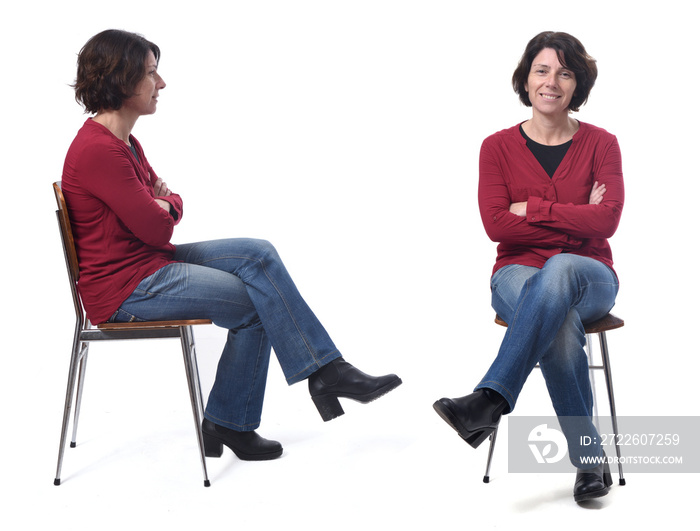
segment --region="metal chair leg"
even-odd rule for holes
[[[619,434],[613,388],[612,377],[607,340],[605,331],[596,332],[599,337],[602,361],[602,365],[595,365],[593,358],[591,337],[590,333],[586,335],[586,348],[589,364],[589,372],[593,395],[593,410],[596,421],[596,427],[600,431],[597,425],[598,413],[597,400],[595,390],[594,373],[594,369],[603,369],[605,377],[608,397],[610,405],[612,423],[615,436],[615,443],[618,460],[619,480],[620,485],[626,484],[623,474],[619,441]],[[498,429],[496,429],[490,437],[490,444],[485,474],[483,479],[484,483],[489,483],[490,479],[490,470]]]
[[[74,406],[73,431],[70,446],[72,448],[76,448],[78,422],[79,418],[82,400],[85,378],[88,353],[89,343],[83,343],[81,349],[79,368],[75,401]]]
[[[616,453],[618,458],[619,484],[624,486],[626,483],[623,473],[620,447],[619,444],[619,434],[614,396],[612,377],[609,355],[608,351],[606,334],[604,331],[599,333],[599,336],[602,360],[606,382],[608,397],[610,405],[612,425],[615,437],[615,441]]]
[[[61,481],[60,479],[63,460],[67,439],[70,419],[70,415],[73,402],[73,395],[75,388],[80,362],[80,343],[79,339],[80,329],[77,327],[74,339],[69,371],[65,401],[62,427],[60,439],[56,475],[54,481],[54,485],[59,486]]]
[[[210,487],[210,481],[208,477],[205,455],[203,435],[201,429],[203,413],[203,403],[196,356],[193,331],[191,326],[182,326],[180,329],[184,360],[190,395],[197,438],[199,447],[205,487]]]
[[[497,427],[490,436],[490,442],[488,454],[487,464],[483,481],[485,483],[489,483],[490,479],[490,470],[498,431],[498,427]]]

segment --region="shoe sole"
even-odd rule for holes
[[[362,403],[370,403],[387,394],[402,384],[402,379],[398,377],[385,385],[385,386],[365,395],[359,395],[355,396],[347,394],[334,395],[338,398],[344,398],[353,400]],[[333,396],[331,395],[319,395],[322,396]]]
[[[374,401],[388,393],[402,384],[402,379],[398,377],[388,383],[383,387],[365,395],[355,395],[332,393],[317,395],[311,397],[323,421],[327,422],[344,414],[344,410],[340,404],[339,398],[350,399],[365,404]]]
[[[574,495],[575,502],[582,502],[602,497],[608,494],[610,490],[610,486],[606,486],[605,488],[595,491],[579,495]]]
[[[433,404],[433,408],[442,419],[451,427],[455,430],[462,439],[475,449],[495,431],[495,428],[485,428],[472,431],[466,429],[446,405],[438,400]]]
[[[240,460],[249,461],[262,461],[275,459],[281,456],[283,452],[283,448],[277,451],[259,454],[250,454],[239,451],[226,441],[208,432],[203,432],[205,439],[205,457],[218,458],[223,454],[222,445],[228,447]],[[218,446],[218,448],[214,448],[211,442],[215,442]]]

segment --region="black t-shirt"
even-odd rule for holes
[[[520,131],[522,135],[526,140],[527,146],[551,178],[566,154],[572,142],[572,140],[560,145],[554,146],[549,146],[537,143],[528,137],[520,125]]]

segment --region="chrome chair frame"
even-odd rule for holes
[[[617,417],[614,395],[612,376],[606,331],[624,327],[624,321],[612,314],[607,314],[606,316],[585,326],[586,340],[586,349],[589,362],[589,370],[593,389],[594,415],[597,419],[597,402],[594,383],[594,370],[602,370],[605,376],[607,393],[610,407],[612,425],[615,436],[615,444],[618,461],[619,485],[625,485],[626,481],[623,474]],[[498,431],[497,427],[491,435],[485,474],[483,480],[484,484],[490,482],[490,469]],[[594,364],[592,347],[592,334],[597,334],[599,338],[601,358],[601,364]],[[495,323],[505,327],[509,325],[496,314]]]
[[[53,186],[58,206],[56,212],[75,312],[76,319],[64,409],[56,473],[53,485],[60,485],[62,468],[70,421],[71,411],[74,406],[73,428],[70,446],[76,447],[77,429],[84,385],[89,346],[93,342],[145,339],[179,338],[181,343],[203,474],[205,488],[210,486],[206,465],[203,438],[201,427],[203,416],[203,401],[196,356],[193,325],[211,324],[211,320],[203,319],[123,323],[107,323],[93,326],[86,317],[77,287],[79,272],[76,252],[68,213],[59,180]]]

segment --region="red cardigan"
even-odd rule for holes
[[[127,144],[116,137],[107,128],[89,118],[78,133],[67,153],[62,176],[62,187],[68,208],[80,267],[79,291],[89,319],[95,324],[107,321],[143,279],[172,261],[175,248],[170,242],[174,227],[182,217],[182,199],[176,194],[159,198],[171,203],[171,215],[162,209],[155,201],[153,186],[157,176],[149,164],[138,141],[132,136],[130,141],[137,151],[139,160],[135,158]]]
[[[624,190],[620,149],[615,136],[590,124],[580,123],[580,127],[573,137],[572,144],[551,179],[527,147],[518,125],[489,136],[482,144],[479,163],[479,186],[478,197],[482,221],[490,239],[498,243],[496,263],[493,272],[506,265],[513,264],[542,267],[548,258],[562,252],[595,258],[612,268],[613,263],[611,250],[607,239],[614,234],[619,223],[624,201]],[[606,192],[600,205],[588,205],[591,189],[595,181],[606,185]],[[527,201],[527,217],[518,216],[509,212],[510,204]]]

